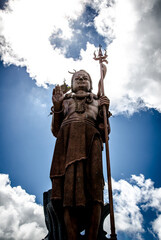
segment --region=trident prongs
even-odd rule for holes
[[[97,60],[99,60],[100,63],[105,62],[108,64],[108,61],[105,59],[108,57],[107,52],[105,49],[104,55],[103,55],[101,47],[103,46],[99,45],[99,48],[98,55],[97,57],[95,51],[94,54],[94,58],[92,59]]]

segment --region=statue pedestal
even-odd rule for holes
[[[52,190],[48,190],[50,191],[44,192],[43,196],[43,200],[44,210],[45,220],[46,226],[48,230],[48,235],[42,240],[67,240],[63,216],[63,208],[62,210],[61,206],[53,206],[52,202],[50,201],[51,191]],[[108,240],[108,238],[106,236],[107,232],[104,231],[103,228],[104,221],[110,212],[109,204],[105,204],[103,208],[102,213],[99,230],[98,236],[98,240]],[[82,218],[82,220],[83,224],[80,226],[81,232],[84,230],[85,230],[85,214],[84,216],[84,222]],[[80,234],[79,240],[85,240],[85,236]]]

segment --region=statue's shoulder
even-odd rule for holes
[[[69,100],[75,98],[75,96],[78,96],[74,93],[73,92],[65,94],[64,99],[65,100]],[[98,100],[99,98],[97,95],[91,92],[90,94],[89,92],[87,96],[91,98],[91,99]]]
[[[73,98],[73,93],[72,92],[70,93],[65,94],[64,99],[65,100],[72,98]]]
[[[89,96],[90,98],[91,99],[95,101],[99,100],[99,97],[95,94],[91,92]]]
[[[93,99],[98,100],[99,99],[98,95],[97,95],[93,93],[91,93],[93,98]]]
[[[72,92],[70,93],[65,94],[64,99],[65,102],[72,101],[74,97],[75,93]]]

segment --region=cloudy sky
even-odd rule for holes
[[[71,76],[68,71],[84,69],[89,72],[93,80],[93,91],[97,94],[97,87],[100,75],[98,62],[93,60],[93,52],[97,50],[100,43],[108,53],[107,75],[105,81],[105,92],[111,102],[110,110],[113,115],[110,120],[112,130],[109,143],[110,147],[111,166],[113,181],[114,203],[116,223],[116,228],[119,240],[150,240],[161,239],[161,179],[160,175],[161,163],[161,150],[160,146],[161,138],[161,44],[161,0],[139,0],[135,1],[123,0],[61,0],[57,1],[53,0],[0,0],[0,109],[1,113],[0,126],[0,240],[28,240],[32,239],[38,240],[46,236],[42,204],[43,192],[51,188],[49,173],[55,141],[50,131],[51,116],[49,116],[51,105],[51,95],[54,84],[61,84],[65,80],[70,85]],[[105,155],[103,151],[104,175],[106,181],[107,179],[105,161]],[[107,201],[107,189],[105,185],[105,201]],[[108,218],[104,227],[108,231]]]

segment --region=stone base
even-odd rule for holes
[[[49,192],[44,192],[43,197],[44,213],[45,217],[45,221],[48,231],[48,235],[42,240],[67,240],[63,216],[63,209],[60,208],[62,207],[54,206],[53,206],[50,200],[51,192],[51,190],[47,191]],[[103,228],[104,221],[110,212],[110,209],[109,204],[105,204],[103,208],[102,213],[99,230],[98,236],[98,240],[108,240],[108,238],[106,236],[107,232],[104,231]],[[80,234],[79,240],[85,240],[85,236]],[[85,224],[82,224],[81,229],[81,233],[85,228]],[[81,222],[85,223],[85,220]]]

